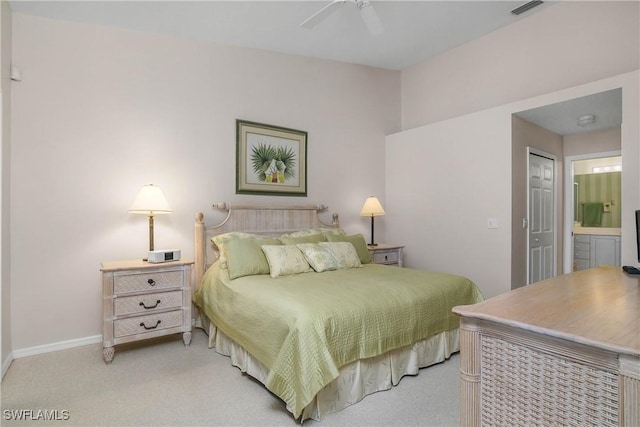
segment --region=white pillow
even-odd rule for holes
[[[338,259],[342,266],[342,268],[361,268],[362,264],[354,245],[350,242],[319,242],[318,245],[327,249]]]
[[[312,271],[309,264],[301,251],[294,245],[263,245],[262,249],[268,261],[271,277],[276,278],[280,276],[290,275]]]
[[[321,272],[331,270],[336,270],[344,267],[338,258],[329,249],[319,245],[318,243],[303,243],[295,245],[301,250],[311,267],[317,272]]]

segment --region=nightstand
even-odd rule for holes
[[[375,246],[368,245],[368,249],[372,256],[372,263],[381,264],[403,267],[403,250],[404,246],[400,245],[393,245],[380,243]]]
[[[114,356],[114,345],[127,343],[182,332],[184,345],[189,345],[191,340],[191,271],[192,261],[178,261],[162,263],[150,263],[140,260],[105,262],[101,265],[103,283],[103,356],[106,363],[111,363]]]

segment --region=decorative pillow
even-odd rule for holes
[[[226,269],[227,267],[226,245],[230,240],[235,239],[245,239],[260,238],[260,236],[253,234],[241,232],[230,232],[211,237],[211,240],[215,247],[218,251],[218,258],[221,268]]]
[[[334,255],[332,251],[325,247],[319,245],[323,243],[305,243],[296,245],[302,252],[311,267],[317,272],[321,272],[331,270],[336,270],[344,267],[338,258]]]
[[[327,234],[326,237],[329,242],[349,242],[353,244],[360,260],[362,264],[371,263],[372,257],[369,251],[363,235],[362,234],[348,235],[335,235]]]
[[[294,245],[263,245],[262,249],[268,261],[271,277],[276,278],[280,276],[290,275],[312,271],[306,259],[300,250]]]
[[[302,230],[281,236],[282,237],[301,237],[319,234],[329,234],[346,235],[344,230],[336,228],[311,228]]]
[[[269,274],[270,270],[268,262],[262,250],[262,245],[281,245],[281,242],[275,238],[235,238],[227,242],[225,246],[227,267],[230,279],[251,275]]]
[[[361,268],[362,264],[354,245],[350,242],[320,242],[318,245],[331,251],[338,260],[342,264],[342,268]]]
[[[315,243],[327,240],[324,234],[315,234],[311,235],[303,236],[298,236],[284,235],[279,237],[280,241],[285,245],[293,245],[305,243]]]

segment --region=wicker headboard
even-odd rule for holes
[[[238,231],[256,234],[271,235],[279,235],[310,228],[324,227],[339,228],[338,214],[333,214],[331,224],[325,223],[320,220],[318,214],[327,210],[326,205],[278,206],[252,205],[233,205],[229,203],[214,203],[212,208],[228,211],[226,218],[219,224],[214,226],[205,226],[204,215],[201,211],[196,214],[195,225],[195,241],[194,290],[198,288],[202,277],[207,268],[216,260],[217,256],[210,239],[214,236],[233,231]]]

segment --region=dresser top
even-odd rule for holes
[[[135,260],[128,260],[104,262],[101,265],[101,271],[116,271],[123,270],[142,269],[161,268],[179,266],[193,264],[193,261],[189,260],[182,260],[158,263],[150,263],[141,259],[137,259]]]
[[[455,307],[453,311],[461,316],[486,320],[568,340],[640,357],[640,278],[627,275],[618,267],[602,266],[596,268],[563,275],[514,290],[474,305]]]

